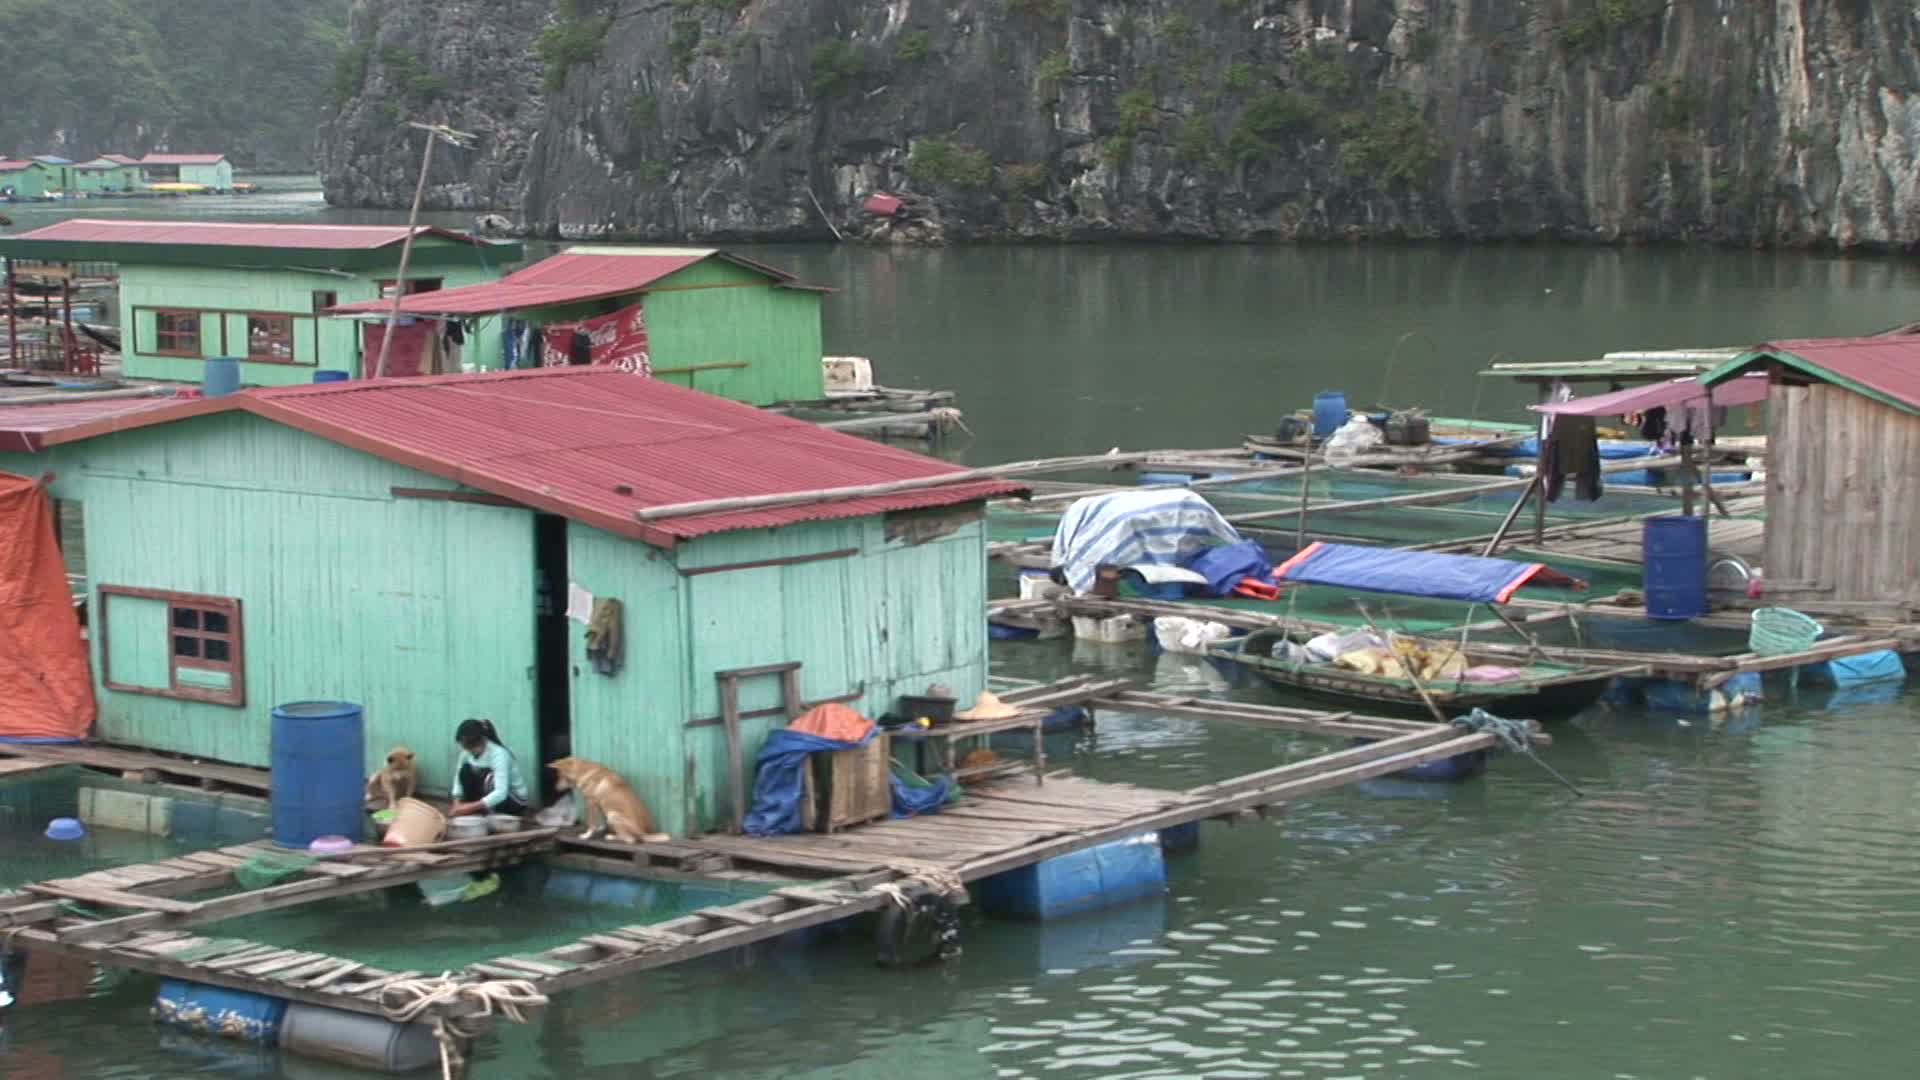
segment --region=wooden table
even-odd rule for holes
[[[952,721],[926,729],[904,728],[890,732],[894,738],[913,741],[916,745],[917,771],[927,774],[927,751],[930,743],[936,746],[940,771],[952,776],[957,783],[1031,770],[1037,784],[1044,783],[1045,752],[1043,727],[1049,710],[1027,710],[1008,718],[971,721]],[[969,738],[984,738],[990,748],[991,735],[1018,730],[1030,731],[1033,739],[1032,760],[1007,759],[963,770],[957,766],[957,741]]]

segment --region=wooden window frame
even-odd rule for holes
[[[155,334],[154,349],[151,355],[190,358],[200,358],[204,356],[204,312],[195,309],[173,308],[150,308],[155,318]],[[170,333],[162,328],[162,320],[169,317],[189,318],[194,320],[193,345],[192,350],[161,347],[168,339],[182,336],[177,333]]]
[[[244,625],[240,599],[174,591],[101,584],[98,588],[98,635],[100,647],[102,685],[108,690],[237,707],[246,705]],[[112,674],[109,601],[114,596],[161,601],[167,605],[165,624],[170,686],[161,689],[118,682]],[[226,641],[229,654],[227,661],[209,661],[202,657],[182,665],[182,658],[174,652],[177,630],[201,642]],[[219,634],[196,628],[176,628],[176,609],[226,615],[229,631]],[[226,690],[181,684],[178,673],[182,667],[227,673],[230,683]]]
[[[297,359],[295,315],[291,313],[254,311],[242,313],[247,320],[246,333],[247,352],[244,358],[247,362],[296,366],[310,366]],[[264,340],[285,344],[286,356],[282,358],[269,353],[256,353],[253,326],[254,320],[276,320],[284,324],[284,332],[270,337]]]

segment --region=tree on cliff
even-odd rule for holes
[[[316,127],[324,117],[336,57],[342,45],[348,0],[178,0],[166,4],[143,0],[0,0],[0,67],[7,97],[0,111],[0,155],[55,152],[72,156],[112,151],[138,153],[162,144],[173,150],[225,151],[244,165],[287,168],[309,165]]]

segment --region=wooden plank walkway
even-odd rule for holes
[[[972,881],[1120,839],[1212,818],[1230,818],[1332,788],[1494,746],[1493,736],[1432,724],[1409,724],[1412,729],[1379,741],[1181,792],[1050,774],[1042,785],[1016,779],[968,790],[964,798],[933,815],[865,824],[832,834],[810,833],[772,837],[702,836],[679,842],[737,866],[762,868],[801,879],[831,876],[734,904],[707,908],[663,923],[623,927],[540,953],[489,960],[466,968],[472,978],[527,978],[548,995],[686,961],[867,912],[894,902],[886,886],[929,874]],[[1060,691],[1054,686],[1027,691],[1028,702]]]
[[[414,883],[426,878],[493,868],[552,847],[555,830],[537,830],[410,849],[363,848],[310,863],[286,882],[198,901],[180,898],[235,884],[235,871],[260,855],[299,856],[263,841],[186,854],[149,863],[106,868],[70,877],[33,883],[0,895],[0,927],[21,950],[66,953],[100,963],[380,1016],[379,991],[387,984],[422,972],[394,972],[328,954],[192,933],[189,928],[239,917]],[[80,913],[70,906],[75,903],[108,911]]]
[[[27,761],[42,765],[69,764],[107,769],[115,772],[170,777],[192,785],[209,781],[264,795],[269,789],[268,770],[236,765],[199,761],[130,748],[96,745],[0,744],[0,764]]]

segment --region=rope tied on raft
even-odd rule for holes
[[[1584,792],[1536,753],[1533,742],[1532,721],[1507,719],[1490,713],[1479,707],[1474,707],[1468,715],[1454,718],[1451,722],[1451,726],[1475,733],[1491,734],[1504,749],[1528,758],[1543,769],[1552,777],[1579,797],[1584,797]]]
[[[530,1011],[548,1003],[548,998],[529,980],[466,981],[446,972],[440,976],[400,980],[381,989],[378,999],[384,1014],[394,1023],[415,1023],[431,1011],[462,1003],[477,1006],[477,1012],[453,1018],[438,1010],[429,1018],[440,1049],[443,1080],[452,1080],[464,1071],[465,1061],[460,1051],[460,1041],[474,1038],[486,1029],[486,1021],[496,1013],[518,1023],[528,1023]]]

